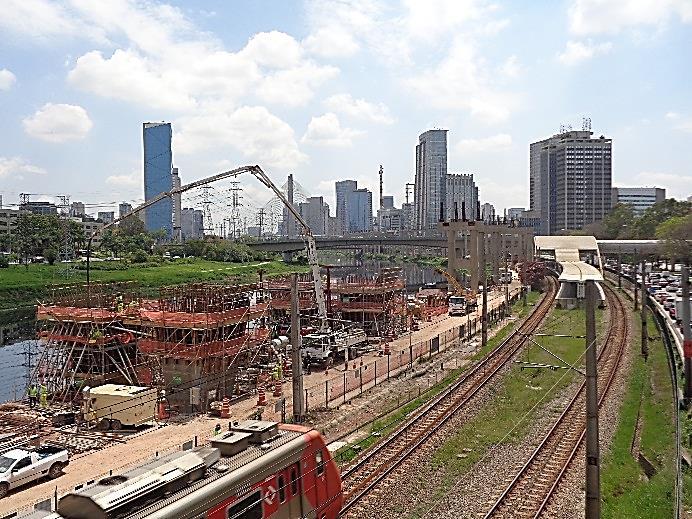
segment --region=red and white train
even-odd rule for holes
[[[40,519],[284,519],[292,518],[336,519],[342,506],[342,487],[338,469],[318,431],[300,426],[263,421],[249,420],[229,424],[229,430],[214,437],[210,445],[163,456],[121,474],[104,478],[92,485],[67,494],[60,499],[56,512],[33,512],[25,518]]]

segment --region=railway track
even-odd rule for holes
[[[456,381],[420,409],[386,438],[342,470],[344,505],[340,516],[360,517],[359,511],[370,493],[406,460],[429,438],[470,401],[482,388],[486,386],[515,355],[527,341],[527,335],[537,327],[549,312],[556,296],[558,284],[555,278],[549,277],[549,291],[530,315],[504,341],[466,372]]]
[[[486,519],[497,517],[537,518],[544,512],[550,503],[564,475],[583,443],[585,436],[586,410],[585,397],[585,381],[583,381],[578,390],[563,412],[532,453],[519,472],[512,476],[500,497],[489,504],[489,511],[482,516]],[[609,319],[610,325],[603,346],[599,352],[599,374],[598,401],[599,409],[603,403],[615,378],[621,358],[627,343],[629,320],[628,312],[621,300],[611,288],[603,284],[611,314]]]

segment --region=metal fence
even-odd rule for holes
[[[339,405],[405,370],[412,368],[414,363],[420,359],[430,358],[468,340],[481,331],[481,318],[473,317],[464,324],[453,327],[429,339],[404,346],[391,347],[389,354],[365,363],[362,357],[350,362],[346,370],[335,369],[338,374],[321,383],[305,388],[305,396],[306,410],[327,409],[332,405]],[[504,303],[488,312],[488,326],[494,324],[507,317],[507,310]],[[515,293],[510,296],[510,306],[519,299],[519,293]]]

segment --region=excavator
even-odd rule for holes
[[[477,309],[477,301],[476,294],[462,286],[462,285],[451,272],[441,268],[434,269],[447,280],[449,288],[452,289],[452,294],[449,299],[449,316],[461,315],[462,316],[471,311]]]

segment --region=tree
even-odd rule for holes
[[[123,235],[128,236],[134,236],[146,232],[146,228],[144,223],[141,219],[134,215],[132,215],[120,221],[117,225],[119,230]]]
[[[57,250],[53,248],[48,248],[43,251],[43,255],[45,259],[49,264],[50,265],[54,265],[58,255]]]
[[[183,248],[183,252],[185,256],[203,257],[206,251],[206,243],[202,240],[189,240],[184,243]]]
[[[680,216],[671,218],[657,226],[656,231],[656,238],[663,240],[662,251],[668,257],[682,261],[689,265],[692,261],[692,213],[685,216]]]
[[[686,216],[692,212],[692,203],[673,199],[667,199],[654,205],[646,210],[642,216],[634,222],[634,226],[637,238],[642,239],[653,239],[656,234],[656,230],[658,226],[673,217]]]
[[[603,234],[602,238],[607,239],[626,238],[632,231],[631,227],[635,219],[635,215],[631,206],[627,204],[616,204],[611,210],[609,214],[601,221]]]

